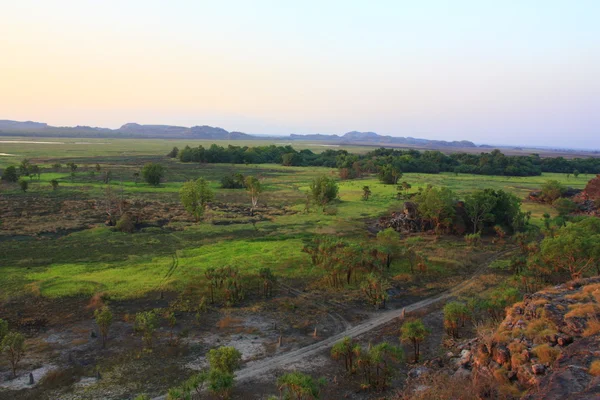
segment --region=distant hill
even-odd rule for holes
[[[50,137],[105,138],[133,138],[188,139],[231,140],[242,140],[265,139],[269,136],[256,136],[240,132],[230,132],[224,129],[205,125],[189,127],[165,125],[144,125],[136,123],[127,123],[116,129],[84,126],[66,127],[56,127],[43,123],[29,121],[23,122],[7,120],[0,120],[0,136],[18,135],[23,136]],[[407,137],[396,137],[380,135],[374,132],[363,132],[353,131],[342,135],[310,134],[304,135],[292,134],[288,136],[272,137],[278,140],[306,140],[324,142],[332,144],[347,144],[351,143],[371,145],[380,145],[391,144],[437,148],[444,147],[477,148],[475,144],[469,141],[446,141],[422,139]]]
[[[19,135],[26,136],[49,137],[126,138],[193,139],[234,140],[251,140],[256,137],[240,132],[229,132],[221,128],[208,126],[200,126],[188,127],[165,125],[143,125],[135,123],[127,123],[117,129],[100,128],[84,126],[68,127],[53,127],[44,123],[30,122],[21,122],[6,120],[0,120],[0,136]]]

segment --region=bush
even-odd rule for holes
[[[589,373],[590,374],[594,376],[600,376],[600,360],[596,359],[591,364],[588,371]]]
[[[8,166],[4,171],[2,175],[2,180],[6,181],[7,182],[13,182],[11,183],[17,182],[18,178],[17,168],[14,166]]]
[[[117,231],[129,233],[133,233],[135,230],[135,225],[133,221],[129,215],[127,214],[123,214],[117,222],[115,228]]]
[[[479,245],[480,241],[481,241],[481,237],[480,233],[476,233],[472,234],[469,234],[464,236],[464,239],[466,243],[470,246],[475,246]]]
[[[546,364],[551,364],[557,359],[560,354],[560,350],[551,346],[547,344],[543,344],[533,348],[532,351],[534,353],[541,363]]]
[[[337,198],[339,189],[336,181],[332,178],[323,175],[316,178],[311,182],[310,187],[310,191],[312,199],[318,204],[324,206]]]
[[[153,163],[147,163],[142,170],[142,175],[145,181],[149,184],[155,186],[159,185],[160,182],[164,175],[165,169],[161,164]]]
[[[336,206],[331,205],[324,207],[323,211],[325,215],[333,216],[337,215],[338,209]]]

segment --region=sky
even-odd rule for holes
[[[66,1],[0,0],[0,119],[33,120],[61,126],[86,125],[115,128],[127,122],[191,126],[209,125],[256,134],[344,133],[351,130],[374,131],[380,134],[450,140],[471,140],[478,143],[600,148],[600,1],[592,0],[451,0],[291,1],[287,0],[219,1],[86,0]]]

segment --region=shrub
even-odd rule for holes
[[[476,233],[472,234],[468,234],[464,236],[464,239],[466,243],[470,246],[475,246],[479,245],[480,241],[481,241],[481,237],[480,233]]]
[[[551,364],[557,359],[560,354],[560,350],[551,346],[547,344],[543,344],[533,348],[532,351],[534,353],[541,363],[546,364]]]
[[[119,219],[116,224],[115,229],[121,232],[132,233],[135,231],[135,225],[133,221],[130,216],[126,213],[125,212]]]
[[[18,178],[17,168],[14,166],[8,166],[4,171],[2,175],[2,180],[9,182],[17,182]]]
[[[333,206],[329,205],[331,206],[326,206],[323,210],[324,214],[326,215],[333,216],[337,215],[338,209],[336,206]]]
[[[142,170],[142,175],[145,181],[149,184],[154,186],[158,186],[160,182],[164,175],[165,169],[161,164],[153,163],[146,163]]]

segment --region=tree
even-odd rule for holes
[[[547,202],[552,203],[561,196],[565,193],[566,189],[559,181],[555,180],[547,180],[542,187],[541,194],[542,199]]]
[[[173,148],[167,155],[167,157],[172,158],[176,158],[178,157],[179,149],[177,147],[173,147]]]
[[[576,203],[571,200],[567,198],[559,198],[554,201],[553,205],[556,209],[561,217],[565,217],[574,212],[578,209],[578,207]]]
[[[171,345],[175,345],[176,343],[174,339],[174,329],[176,325],[177,321],[175,314],[173,311],[168,311],[164,315],[170,329],[169,334],[169,341]]]
[[[588,217],[578,222],[567,224],[556,231],[555,235],[546,237],[542,242],[540,248],[540,256],[543,261],[556,272],[567,272],[572,280],[579,278],[587,271],[600,263],[600,219],[593,217]]]
[[[387,291],[389,284],[380,274],[374,273],[370,273],[365,279],[362,283],[361,288],[367,299],[370,304],[379,308],[385,308],[389,295],[388,296]]]
[[[259,270],[259,276],[262,281],[262,289],[263,295],[267,298],[272,296],[272,292],[273,286],[276,281],[276,279],[270,268],[266,267]]]
[[[239,368],[241,360],[241,354],[238,350],[233,347],[229,346],[222,346],[222,347],[211,349],[208,354],[208,360],[211,370],[218,370],[229,373],[232,373]]]
[[[429,186],[417,194],[414,199],[418,206],[418,210],[419,214],[422,218],[431,222],[437,231],[443,227],[447,227],[451,225],[455,212],[456,196],[454,192],[448,188],[444,187],[440,188]]]
[[[420,345],[430,333],[430,331],[423,323],[419,318],[414,320],[405,322],[402,326],[400,331],[401,335],[400,340],[404,342],[412,343],[414,350],[415,364],[419,359],[420,349]]]
[[[14,166],[8,166],[4,171],[2,176],[2,180],[13,183],[18,181],[18,175],[17,168]]]
[[[262,187],[260,181],[255,177],[251,176],[247,176],[244,181],[246,190],[250,196],[251,200],[252,208],[252,214],[254,209],[257,205],[259,195],[262,191]]]
[[[387,228],[377,233],[377,242],[380,247],[386,255],[386,268],[389,269],[391,265],[393,259],[400,251],[400,237],[398,233],[392,228]]]
[[[33,178],[33,176],[37,176],[38,181],[40,180],[42,169],[38,166],[40,165],[31,165],[29,170],[30,174],[30,178]]]
[[[142,339],[146,348],[152,348],[153,341],[153,337],[154,333],[158,327],[159,320],[155,312],[156,311],[152,311],[140,312],[136,314],[135,323],[135,331],[142,335]]]
[[[471,319],[471,314],[465,303],[453,301],[446,304],[443,309],[444,317],[444,326],[448,334],[458,339],[458,331],[459,327],[464,327],[466,320]]]
[[[573,172],[574,177],[577,178],[578,178],[578,177],[580,174],[579,170],[575,169]]]
[[[30,174],[31,163],[30,162],[28,159],[23,159],[19,167],[19,174],[25,176],[29,176]]]
[[[390,164],[386,164],[381,167],[378,174],[378,177],[381,182],[385,184],[397,184],[398,180],[402,177],[402,172]]]
[[[362,188],[363,192],[362,199],[365,201],[367,201],[371,195],[371,191],[369,187],[370,186],[365,186]]]
[[[401,347],[391,345],[385,341],[374,346],[370,346],[366,354],[359,358],[359,363],[366,361],[369,368],[368,374],[366,377],[368,386],[379,390],[384,390],[389,386],[393,373],[392,364],[400,362],[404,359],[404,352]]]
[[[208,182],[203,178],[199,178],[195,181],[189,180],[183,184],[179,192],[181,202],[186,210],[195,217],[196,221],[200,220],[208,203],[214,199],[214,193],[210,188]]]
[[[52,179],[50,182],[51,186],[54,191],[57,190],[57,189],[59,185],[59,181],[55,179]]]
[[[108,336],[108,333],[113,321],[113,315],[108,306],[104,306],[100,309],[96,309],[94,313],[95,321],[99,328],[102,341],[102,347],[105,348]]]
[[[155,163],[148,163],[144,165],[142,171],[142,175],[145,181],[149,184],[154,186],[158,186],[165,173],[165,168],[161,164]]]
[[[277,383],[280,393],[280,398],[287,399],[304,400],[315,399],[319,399],[321,387],[326,384],[326,380],[322,378],[315,380],[309,375],[296,371],[282,375],[282,376],[277,379]]]
[[[208,381],[208,389],[213,393],[220,399],[228,399],[230,396],[230,392],[234,385],[234,374],[220,370],[211,368],[209,372]]]
[[[466,196],[464,204],[465,206],[465,210],[469,218],[473,225],[473,234],[477,233],[482,227],[482,223],[488,221],[493,221],[495,216],[491,212],[496,205],[496,198],[493,193],[487,190],[480,190]]]
[[[337,198],[339,189],[336,181],[332,178],[328,177],[324,175],[321,175],[313,180],[310,184],[310,190],[311,196],[315,203],[324,206],[330,202]]]
[[[26,180],[22,178],[20,179],[19,180],[19,185],[22,191],[25,192],[29,189],[28,188],[29,182]]]
[[[342,358],[344,361],[345,370],[350,374],[354,372],[355,368],[354,362],[356,355],[360,350],[360,346],[350,337],[344,337],[344,339],[334,344],[331,349],[330,353],[333,359],[337,360]]]
[[[2,340],[1,347],[3,351],[7,356],[11,365],[13,376],[13,378],[16,378],[16,372],[17,366],[19,362],[25,354],[25,340],[24,336],[20,333],[12,331],[6,334]]]

